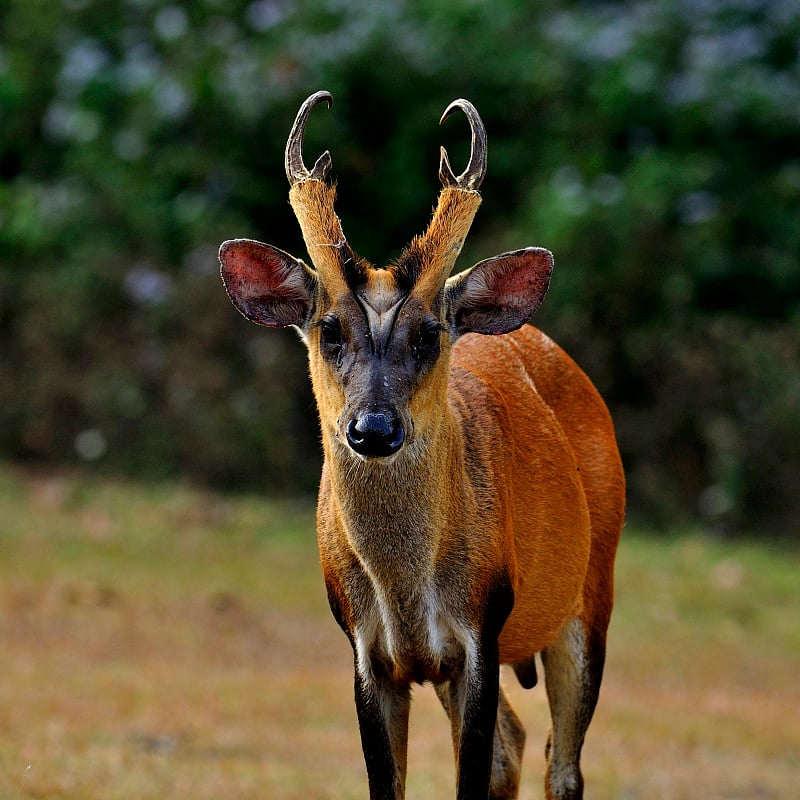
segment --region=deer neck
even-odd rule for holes
[[[331,498],[339,524],[359,559],[372,571],[421,577],[431,569],[447,527],[452,526],[452,513],[464,506],[461,495],[467,483],[464,473],[463,454],[458,445],[457,426],[449,407],[428,435],[416,438],[393,460],[362,460],[338,441],[324,441],[325,465],[323,482],[329,482]]]

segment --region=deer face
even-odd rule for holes
[[[305,168],[300,152],[302,136],[311,108],[331,95],[317,92],[302,105],[287,145],[286,168],[291,185],[290,197],[315,268],[272,246],[249,240],[228,240],[220,248],[223,281],[234,305],[250,320],[266,326],[296,326],[308,346],[311,377],[322,425],[324,446],[361,458],[391,460],[415,442],[424,441],[442,416],[446,393],[450,346],[458,336],[471,331],[488,334],[505,333],[520,327],[538,307],[549,285],[553,257],[545,249],[528,248],[494,257],[448,279],[480,201],[477,191],[485,170],[485,132],[476,111],[467,101],[456,101],[445,113],[445,118],[455,107],[465,110],[472,126],[473,145],[469,168],[456,179],[443,149],[440,172],[444,187],[428,231],[413,240],[396,262],[380,270],[352,254],[333,208],[335,193],[325,180],[332,161],[326,151],[310,171]]]
[[[420,299],[399,289],[392,273],[386,270],[369,270],[367,282],[329,307],[317,322],[309,344],[312,373],[322,379],[314,383],[318,398],[323,392],[334,401],[339,400],[333,434],[359,455],[366,458],[391,457],[414,438],[415,417],[411,410],[412,399],[424,386],[441,381],[441,370],[436,370],[441,353],[444,328],[438,316]]]

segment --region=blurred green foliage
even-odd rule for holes
[[[537,322],[567,348],[596,382],[612,407],[628,472],[632,510],[660,523],[698,516],[719,528],[789,531],[800,523],[800,95],[800,7],[795,0],[645,0],[623,3],[498,0],[200,0],[192,4],[156,0],[7,0],[0,9],[0,452],[4,457],[88,462],[149,477],[182,472],[224,486],[256,485],[282,491],[313,489],[319,469],[316,421],[302,350],[292,333],[260,330],[237,317],[217,278],[216,247],[226,237],[258,237],[303,256],[302,240],[289,210],[282,161],[286,135],[300,101],[321,87],[335,94],[334,111],[315,113],[305,142],[308,157],[330,147],[339,188],[339,213],[355,250],[382,264],[424,227],[438,190],[438,146],[445,143],[456,165],[467,157],[466,123],[435,124],[449,100],[464,95],[476,104],[488,128],[490,151],[483,205],[460,265],[532,243],[553,249],[557,264],[550,296]]]

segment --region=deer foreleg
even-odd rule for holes
[[[371,671],[361,672],[357,663],[355,677],[355,699],[363,752],[366,765],[371,800],[401,800],[404,796],[407,759],[407,742],[410,692],[408,687],[394,684],[386,677]]]
[[[499,662],[496,643],[492,652],[483,652],[468,660],[463,673],[447,682],[436,686],[436,692],[450,719],[457,771],[457,800],[487,800],[489,795],[499,690]]]
[[[525,734],[504,697],[500,707],[501,720],[498,724],[498,705],[500,696],[499,677],[500,670],[498,636],[513,605],[513,591],[502,581],[487,599],[481,635],[466,644],[462,669],[447,683],[436,687],[437,693],[450,718],[457,765],[457,800],[483,800],[515,796],[518,768],[516,779],[496,773],[493,781],[493,763],[499,755],[501,761],[518,746],[519,750],[510,760],[518,762]],[[514,785],[511,795],[500,786]]]
[[[524,728],[501,688],[500,692],[494,741],[490,800],[514,800],[518,797],[522,759],[526,736]]]

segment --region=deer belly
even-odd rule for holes
[[[581,491],[571,498],[565,496],[559,506],[561,513],[559,520],[517,536],[515,541],[516,565],[514,606],[499,638],[501,663],[511,663],[525,659],[552,643],[565,622],[581,613],[591,545],[591,537],[588,514],[583,496]]]

